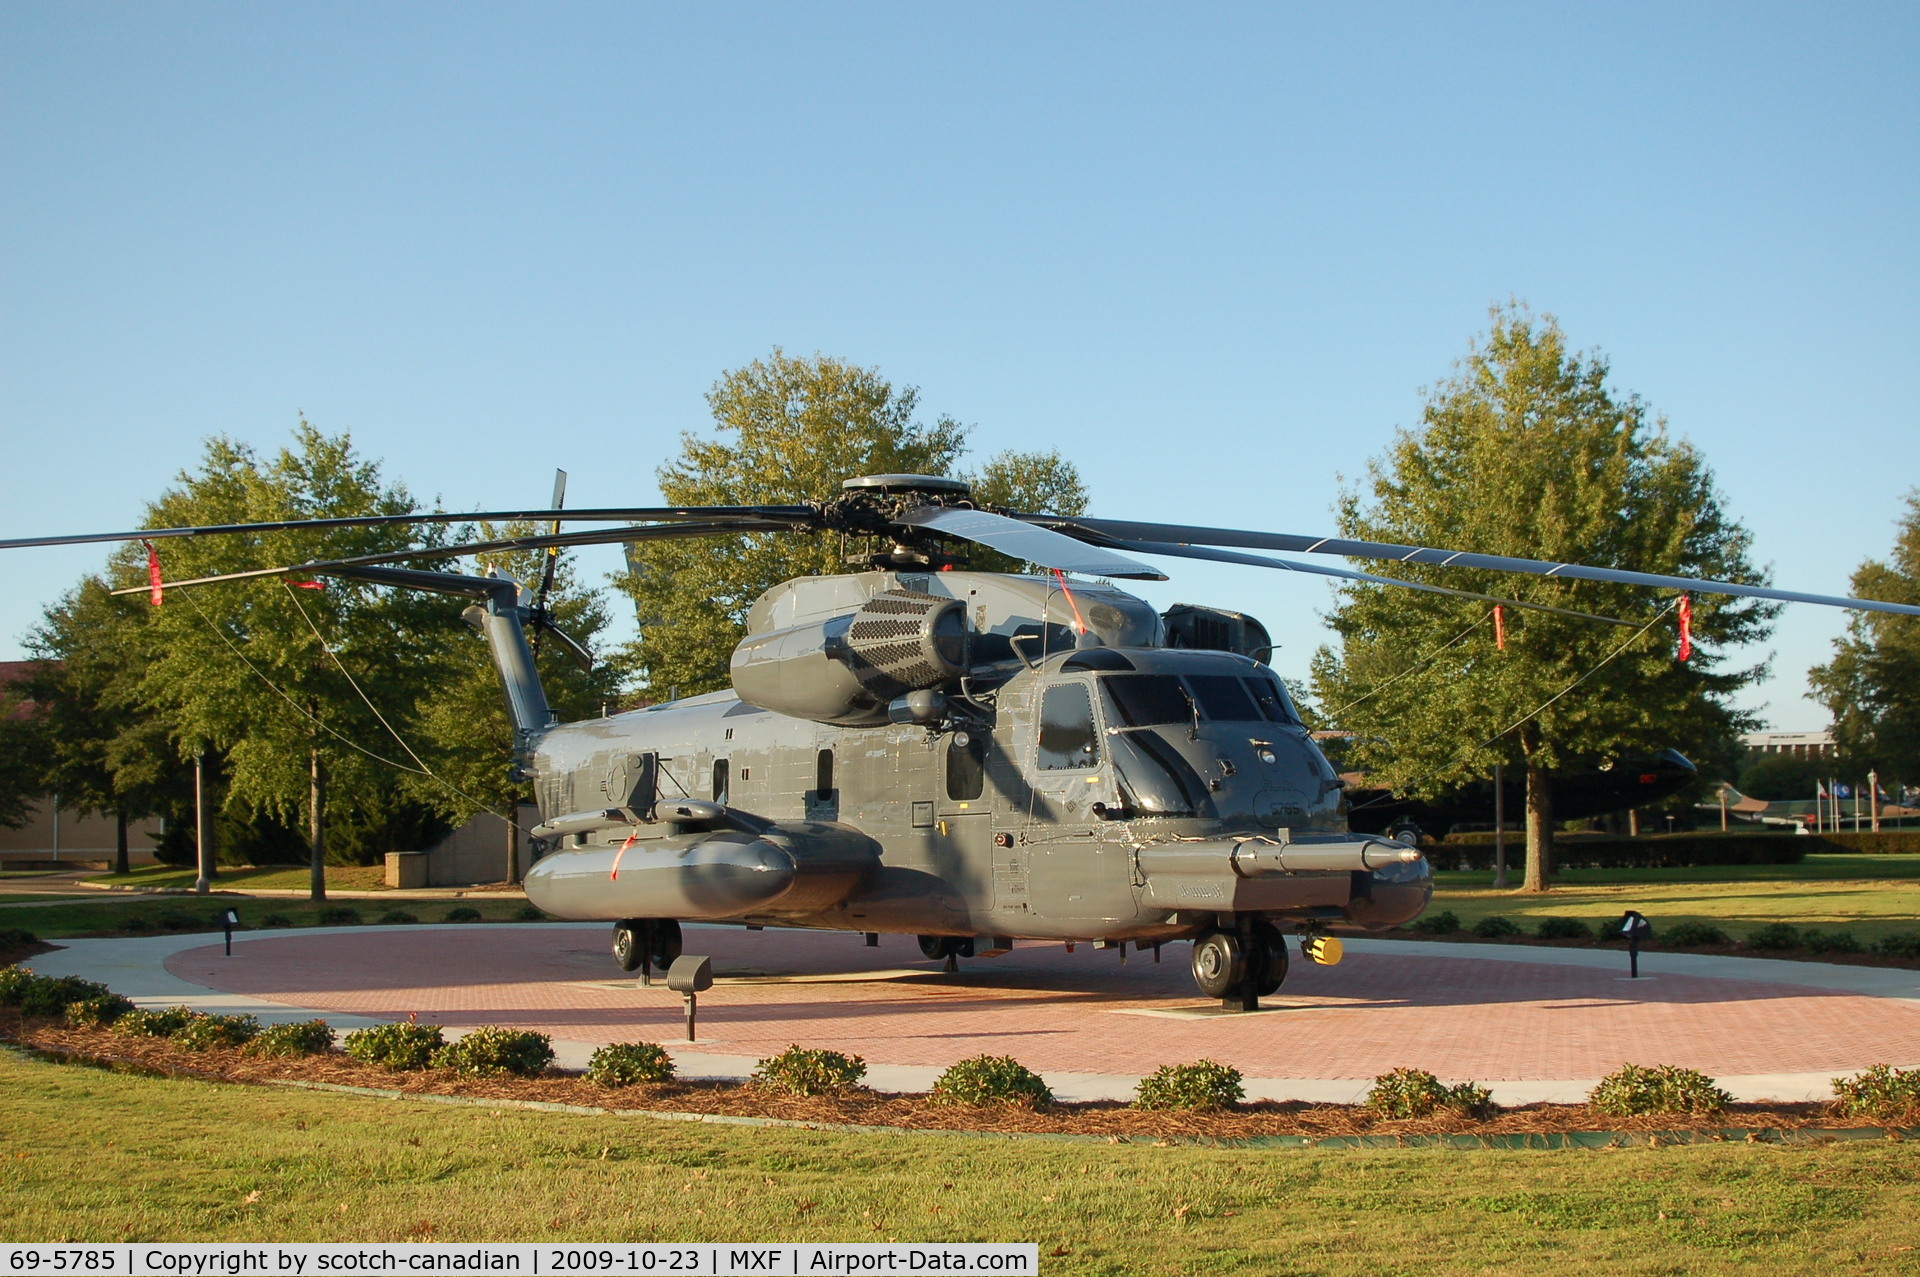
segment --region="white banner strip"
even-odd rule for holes
[[[814,1274],[849,1277],[865,1274],[982,1273],[1031,1275],[1038,1273],[1038,1249],[1035,1243],[596,1243],[592,1244],[156,1243],[127,1244],[0,1243],[0,1277],[332,1277],[363,1274],[499,1274],[505,1277],[600,1277],[605,1274],[674,1277],[809,1277]]]

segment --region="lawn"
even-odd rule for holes
[[[1234,1150],[716,1127],[620,1118],[462,1108],[130,1076],[0,1056],[0,1089],[9,1096],[0,1170],[0,1235],[9,1240],[369,1240],[1038,1241],[1046,1274],[1323,1273],[1795,1273],[1912,1271],[1913,1215],[1920,1210],[1920,1152],[1905,1144],[1744,1145],[1580,1152]]]
[[[1530,930],[1544,917],[1570,917],[1588,921],[1617,920],[1626,909],[1639,910],[1659,927],[1686,920],[1718,925],[1736,939],[1772,921],[1849,932],[1867,946],[1885,935],[1920,930],[1920,856],[1809,856],[1801,866],[1716,866],[1686,869],[1571,870],[1556,876],[1553,890],[1542,895],[1493,890],[1488,872],[1442,872],[1435,874],[1436,892],[1430,911],[1449,910],[1468,928],[1489,914],[1506,915]],[[1518,856],[1510,880],[1519,881]]]
[[[216,882],[219,889],[235,891],[280,890],[306,891],[309,887],[310,868],[302,866],[219,867]],[[92,883],[152,889],[190,889],[196,884],[197,870],[190,867],[154,865],[140,867],[125,875],[101,874],[88,879]],[[386,890],[384,866],[330,865],[326,869],[326,880],[330,889],[363,891]]]
[[[238,912],[244,929],[262,928],[276,914],[293,926],[318,926],[322,909],[352,908],[362,922],[375,923],[390,910],[403,910],[422,922],[441,922],[450,910],[463,907],[477,910],[485,921],[519,920],[528,903],[522,897],[480,895],[460,898],[404,899],[336,899],[320,905],[304,899],[163,896],[155,897],[113,895],[107,898],[71,899],[0,908],[0,927],[25,929],[44,939],[217,930],[214,914],[230,907]]]

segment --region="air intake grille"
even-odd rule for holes
[[[936,687],[966,672],[964,605],[958,600],[895,589],[874,597],[860,608],[848,630],[846,663],[870,694],[887,701],[912,690]]]

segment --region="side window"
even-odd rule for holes
[[[834,755],[832,749],[823,749],[818,752],[816,762],[816,790],[817,802],[832,802],[834,795]]]
[[[1268,720],[1293,726],[1301,726],[1301,722],[1286,695],[1281,684],[1271,679],[1257,677],[1243,680]]]
[[[729,800],[729,759],[716,759],[713,764],[712,781],[712,801],[725,806]]]
[[[946,757],[946,791],[951,801],[971,801],[981,798],[984,788],[984,739],[974,732],[956,732],[950,737]]]
[[[1046,771],[1096,766],[1099,761],[1098,743],[1090,694],[1085,684],[1065,683],[1048,687],[1043,695],[1037,757],[1037,766]]]

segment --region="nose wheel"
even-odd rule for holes
[[[611,948],[614,959],[622,970],[630,972],[645,966],[665,970],[682,953],[682,935],[678,922],[670,919],[627,919],[616,923],[613,929]]]

